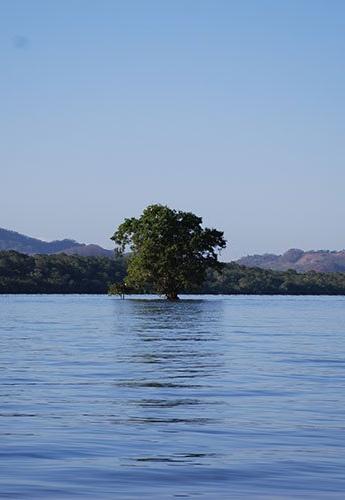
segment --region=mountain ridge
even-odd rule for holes
[[[69,255],[94,256],[103,256],[111,258],[115,253],[111,250],[104,249],[100,245],[80,243],[73,239],[54,240],[49,242],[28,236],[18,232],[11,230],[0,228],[0,250],[14,250],[28,255],[41,254],[48,254],[65,253]]]
[[[324,250],[311,250],[307,251],[296,249],[290,249],[281,255],[272,253],[249,255],[234,261],[239,264],[248,267],[255,267],[283,271],[290,269],[300,272],[316,271],[317,272],[345,272],[345,250],[336,251]],[[28,255],[41,254],[50,254],[65,253],[69,255],[94,256],[114,257],[114,251],[106,249],[96,244],[90,244],[80,243],[73,239],[54,240],[49,242],[36,238],[31,237],[15,231],[2,228],[0,228],[0,250],[14,250]]]
[[[310,271],[323,272],[345,272],[345,250],[336,251],[324,250],[313,250],[305,251],[293,248],[280,255],[268,253],[264,254],[249,255],[241,258],[236,261],[239,264],[248,267],[258,267],[264,269],[270,269],[280,271],[284,271],[292,269],[298,272],[306,272]]]

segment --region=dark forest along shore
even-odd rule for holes
[[[127,257],[118,255],[113,259],[102,257],[87,257],[61,254],[55,255],[37,255],[31,256],[12,251],[0,251],[0,295],[5,294],[107,294],[111,289],[113,284],[122,284],[127,272]],[[224,263],[219,271],[210,269],[206,273],[205,281],[199,287],[197,291],[201,294],[225,294],[282,295],[345,295],[345,273],[340,272],[328,273],[320,273],[312,271],[304,273],[298,273],[292,270],[282,272],[265,269],[244,267],[234,263]],[[141,292],[150,292],[149,288]]]
[[[343,498],[345,491],[344,467],[345,369],[345,297],[184,297],[177,304],[141,296],[122,300],[106,296],[45,296],[3,295],[0,299],[0,348],[1,414],[0,492],[3,498],[168,499],[178,497],[210,499],[247,498]]]

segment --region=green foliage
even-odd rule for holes
[[[203,283],[207,268],[220,267],[217,259],[219,250],[225,247],[226,243],[223,237],[223,233],[214,229],[202,228],[202,219],[192,213],[173,210],[165,206],[159,205],[151,205],[145,209],[143,213],[138,219],[134,218],[126,219],[119,227],[112,238],[123,253],[128,246],[132,252],[128,264],[128,273],[125,281],[127,285],[137,289],[144,288],[166,296],[168,299],[175,300],[179,292],[199,286]]]
[[[0,293],[107,293],[109,287],[113,280],[123,280],[126,272],[126,264],[124,258],[111,259],[103,257],[92,257],[70,256],[65,254],[28,256],[14,251],[1,251],[0,256]]]
[[[239,265],[235,263],[224,264],[221,274],[210,270],[208,271],[206,279],[200,290],[200,293],[228,294],[283,295],[345,295],[345,273],[320,273],[312,271],[305,273],[298,273],[293,270],[283,271],[276,271],[257,268],[250,268]]]
[[[111,295],[118,295],[122,298],[124,298],[126,293],[128,293],[128,291],[126,285],[124,281],[120,281],[122,282],[118,282],[111,284],[108,290],[108,293]]]
[[[14,251],[0,251],[0,294],[13,293],[107,293],[110,286],[115,280],[115,287],[113,291],[121,292],[126,272],[127,263],[125,258],[120,256],[116,258],[68,256],[64,254],[28,256]],[[345,273],[320,273],[316,272],[300,273],[293,271],[282,272],[241,266],[235,263],[223,264],[220,272],[210,267],[207,271],[205,281],[198,287],[186,287],[185,293],[238,294],[301,295],[345,295]],[[142,287],[139,292],[154,292],[148,285],[145,291]],[[126,286],[125,293],[132,293],[134,290]]]

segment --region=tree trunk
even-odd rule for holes
[[[177,294],[177,292],[170,292],[166,294],[166,296],[167,300],[171,301],[175,301],[180,300]]]

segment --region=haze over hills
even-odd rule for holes
[[[282,271],[293,269],[299,272],[307,272],[312,270],[320,272],[345,272],[345,250],[337,251],[322,250],[314,251],[305,251],[298,249],[291,249],[281,255],[271,254],[255,255],[247,256],[235,261],[239,264],[248,267],[257,267],[265,269],[270,269]],[[103,256],[111,258],[114,256],[114,252],[95,244],[88,244],[80,243],[72,239],[56,240],[49,242],[27,236],[11,230],[0,228],[0,250],[15,250],[19,252],[31,255],[38,254],[48,254],[65,253],[69,255],[94,256]]]
[[[15,250],[19,252],[31,255],[36,254],[46,254],[65,253],[69,255],[94,256],[98,256],[113,257],[114,251],[105,249],[98,245],[92,244],[83,244],[71,239],[56,240],[49,242],[27,236],[11,230],[0,228],[0,250]]]
[[[239,264],[248,267],[257,267],[265,269],[270,269],[282,271],[293,269],[299,272],[317,271],[320,272],[345,272],[345,250],[337,251],[322,250],[314,251],[304,251],[300,249],[291,249],[281,255],[270,254],[246,256],[236,261]]]

